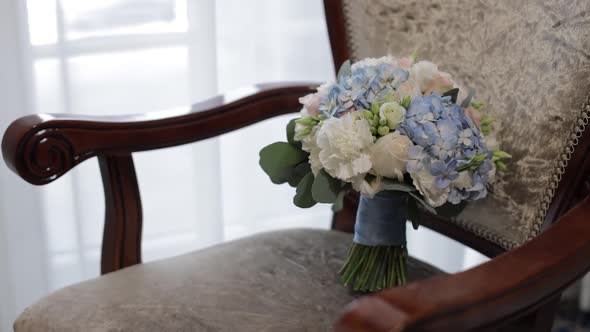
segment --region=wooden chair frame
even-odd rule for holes
[[[563,290],[590,270],[590,135],[585,134],[579,141],[546,216],[545,231],[538,237],[510,252],[461,228],[434,216],[423,216],[423,225],[463,243],[493,258],[489,262],[461,273],[433,278],[361,298],[350,305],[334,326],[340,331],[550,331],[557,302]],[[106,211],[101,264],[103,274],[141,263],[142,212],[140,195],[131,153],[186,144],[212,137],[279,115],[297,112],[301,108],[297,98],[316,90],[317,83],[279,83],[254,86],[241,92],[218,96],[196,104],[185,112],[160,112],[126,116],[92,116],[39,114],[22,117],[11,124],[4,135],[2,146],[3,157],[10,168],[29,183],[40,185],[50,183],[86,159],[98,157],[104,187]],[[324,0],[335,67],[349,58],[350,52],[345,40],[344,18],[341,0]],[[352,231],[358,198],[353,194],[346,197],[344,210],[334,215],[333,229]],[[590,108],[590,98],[586,106]]]

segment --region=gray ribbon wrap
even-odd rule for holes
[[[407,194],[402,192],[394,191],[381,191],[375,195],[372,199],[362,195],[361,196],[357,213],[355,227],[355,232],[353,240],[356,243],[369,246],[394,246],[406,244],[406,222],[408,218],[407,211]]]

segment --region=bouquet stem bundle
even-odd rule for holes
[[[371,292],[382,289],[405,285],[407,282],[407,269],[406,264],[408,252],[405,245],[389,246],[369,246],[356,243],[354,242],[349,251],[348,257],[340,272],[345,286],[349,286],[353,291]]]
[[[344,284],[354,291],[371,292],[382,289],[405,285],[407,280],[407,271],[406,222],[408,218],[408,205],[409,197],[405,193],[393,191],[383,191],[378,193],[372,198],[362,195],[357,212],[353,242],[344,265],[340,271]]]

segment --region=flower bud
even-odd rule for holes
[[[303,129],[297,134],[301,137],[303,137],[309,135],[311,133],[311,129],[312,128],[308,127]]]
[[[379,125],[379,117],[375,117],[372,119],[372,123],[371,123],[373,127],[378,127]]]
[[[303,117],[301,118],[296,120],[295,123],[301,124],[304,125],[314,125],[318,123],[312,118],[310,117]]]
[[[379,103],[375,102],[373,102],[371,106],[371,110],[373,114],[377,115],[379,113],[380,107]]]
[[[387,124],[391,130],[395,130],[403,121],[405,119],[406,109],[396,102],[384,103],[380,108],[380,117],[387,120]]]
[[[382,126],[380,127],[379,127],[377,131],[380,136],[384,136],[388,134],[390,132],[390,128],[386,126]]]

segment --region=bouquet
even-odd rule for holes
[[[474,91],[461,88],[448,73],[441,71],[433,62],[417,61],[415,55],[397,59],[392,56],[364,59],[353,64],[348,61],[341,66],[336,81],[326,83],[318,87],[317,92],[300,98],[303,107],[299,118],[292,120],[287,126],[287,142],[276,142],[260,150],[260,165],[274,183],[287,183],[296,188],[294,204],[305,209],[319,203],[332,203],[334,212],[341,209],[347,191],[356,190],[361,194],[353,242],[346,261],[340,272],[345,284],[358,291],[373,291],[405,284],[407,255],[405,231],[406,220],[410,220],[417,227],[419,208],[434,214],[458,210],[468,202],[485,198],[498,170],[506,169],[506,162],[511,156],[499,148],[493,129],[494,119],[483,112],[484,105],[474,99]]]

